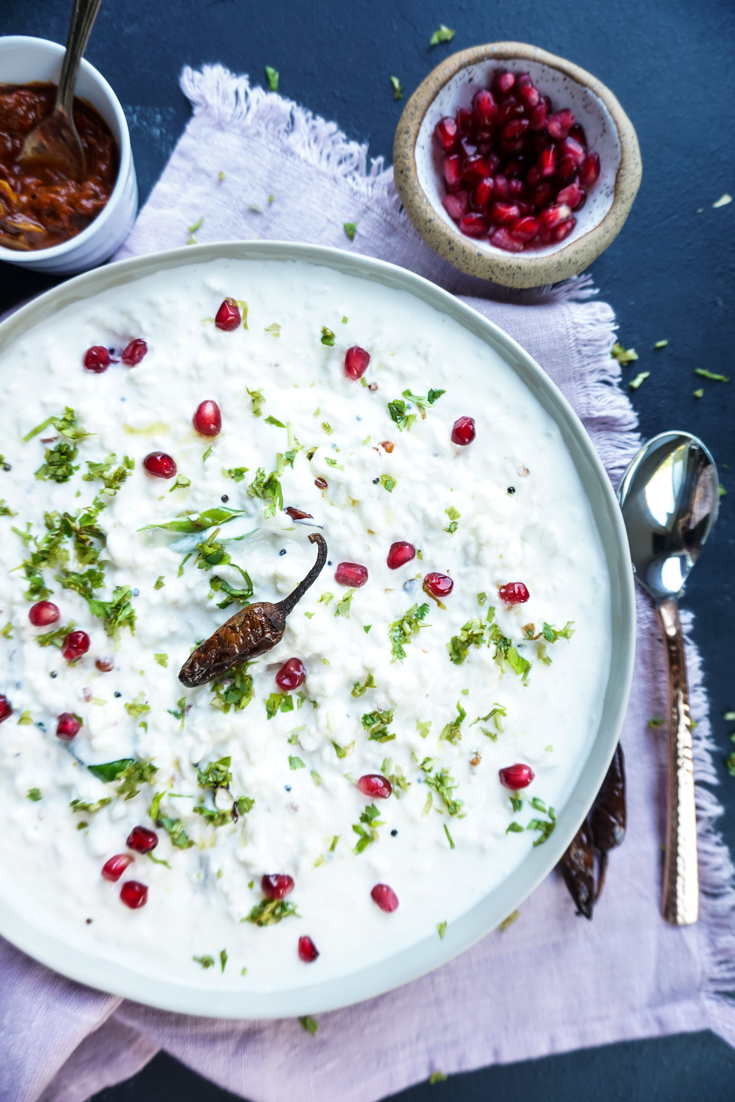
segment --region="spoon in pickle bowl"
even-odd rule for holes
[[[82,181],[86,174],[85,152],[73,118],[73,99],[80,61],[86,47],[92,27],[102,0],[74,0],[65,53],[60,74],[55,105],[52,113],[40,122],[26,137],[18,159],[24,168],[31,170],[37,165],[45,165],[58,169],[78,182]]]
[[[278,603],[258,602],[249,605],[237,612],[191,653],[179,672],[179,680],[188,688],[197,687],[225,674],[228,670],[241,665],[264,653],[278,644],[284,635],[286,618],[321,573],[327,559],[327,543],[320,533],[309,533],[308,542],[316,543],[318,552],[315,564],[291,594]]]
[[[716,466],[710,453],[700,440],[687,432],[667,432],[654,437],[638,452],[622,478],[617,494],[628,536],[634,572],[639,583],[654,600],[662,630],[667,658],[669,767],[666,842],[662,907],[663,918],[675,925],[689,925],[697,921],[699,902],[696,823],[691,729],[686,666],[678,598],[716,520],[719,504],[719,487]]]

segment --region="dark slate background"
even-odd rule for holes
[[[641,359],[627,372],[650,371],[650,376],[632,396],[644,436],[679,427],[700,435],[714,453],[726,492],[712,542],[688,585],[683,604],[697,613],[695,637],[704,655],[725,813],[721,827],[732,850],[735,843],[735,778],[729,778],[722,761],[732,747],[723,712],[735,709],[735,647],[733,629],[735,521],[735,368],[732,351],[735,316],[735,203],[716,210],[711,206],[725,191],[735,195],[733,132],[735,9],[727,0],[628,0],[593,4],[571,0],[532,0],[503,6],[474,0],[321,0],[247,4],[234,0],[179,0],[165,4],[142,0],[105,0],[86,55],[111,82],[126,110],[143,202],[151,190],[189,116],[189,105],[177,87],[181,65],[220,62],[262,84],[266,63],[281,71],[280,91],[341,125],[350,137],[369,142],[371,154],[391,156],[394,131],[402,105],[394,101],[388,77],[398,75],[408,95],[447,53],[484,42],[514,40],[532,43],[580,64],[613,89],[638,131],[644,166],[642,188],[623,232],[591,269],[601,295],[618,313],[620,341],[637,349]],[[610,1102],[688,1102],[697,1095],[718,1102],[735,1098],[735,1054],[713,1034],[621,1044],[458,1076],[436,1085],[421,1084],[397,1097],[404,1102],[466,1102],[539,1096],[547,1102],[582,1102],[591,1097]],[[102,1092],[94,1102],[220,1102],[231,1097],[162,1054],[132,1081]],[[30,34],[65,42],[70,0],[0,0],[0,34]],[[0,264],[0,311],[54,282]],[[429,37],[442,22],[457,30],[452,45],[429,48]],[[734,377],[728,385],[694,376],[696,366]],[[668,339],[668,348],[653,353],[654,341]],[[692,394],[701,385],[706,393],[699,401]]]

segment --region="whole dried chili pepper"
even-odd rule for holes
[[[242,609],[223,624],[213,635],[194,650],[180,670],[179,679],[186,687],[193,688],[221,676],[233,667],[241,665],[274,647],[282,639],[287,616],[321,573],[327,559],[327,545],[322,535],[312,532],[308,537],[309,541],[318,545],[317,561],[303,580],[288,597],[276,604],[269,602],[256,602]]]
[[[604,885],[609,851],[623,843],[626,827],[626,801],[624,760],[622,747],[618,744],[607,774],[593,805],[590,817],[590,826],[593,844],[600,853],[598,880],[595,901],[599,898]]]
[[[594,881],[594,856],[591,833],[588,821],[586,818],[560,861],[561,869],[566,885],[578,909],[578,913],[591,920],[595,898]]]

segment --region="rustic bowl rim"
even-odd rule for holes
[[[398,124],[394,141],[394,171],[396,187],[410,219],[420,234],[437,253],[462,271],[509,287],[520,288],[539,286],[565,279],[582,271],[610,245],[620,231],[629,213],[641,182],[642,168],[639,144],[634,127],[614,94],[598,79],[576,64],[533,45],[516,42],[498,42],[472,47],[449,56],[428,74],[407,102]],[[539,256],[523,253],[500,256],[479,252],[474,242],[449,225],[441,218],[419,182],[415,159],[415,148],[423,120],[439,92],[463,69],[489,60],[535,62],[557,70],[594,94],[607,109],[617,130],[620,147],[620,163],[617,171],[612,205],[597,225],[569,244],[561,243],[554,252]]]

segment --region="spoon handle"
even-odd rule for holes
[[[74,0],[70,26],[59,80],[56,104],[64,109],[70,118],[72,118],[73,98],[80,61],[84,53],[92,27],[101,4],[101,0]]]
[[[662,910],[665,919],[675,925],[688,925],[697,921],[699,901],[697,849],[697,829],[695,807],[691,728],[688,697],[688,686],[683,638],[678,606],[676,599],[664,598],[657,607],[666,648],[668,682],[669,782],[666,847]]]

